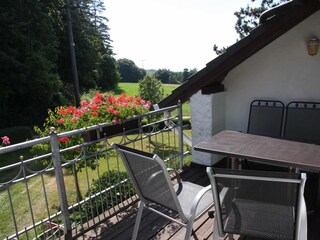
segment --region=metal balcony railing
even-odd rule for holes
[[[55,129],[51,129],[51,134],[46,137],[0,148],[0,160],[11,162],[16,159],[16,163],[12,163],[0,168],[0,239],[76,239],[97,226],[102,222],[107,222],[114,216],[121,212],[125,213],[126,209],[138,201],[121,161],[111,146],[112,141],[157,154],[164,159],[168,167],[181,168],[184,164],[184,156],[190,152],[184,151],[182,113],[181,104],[163,109],[153,111],[135,118],[138,122],[137,126],[120,128],[120,132],[116,133],[109,129],[105,134],[103,130],[111,124],[102,124],[62,133],[56,133]],[[66,147],[58,140],[65,137],[77,139],[77,144]],[[88,134],[93,131],[95,139],[89,139]]]

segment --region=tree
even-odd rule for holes
[[[57,41],[53,21],[60,21],[54,16],[52,8],[57,8],[60,3],[57,1],[49,0],[45,3],[42,1],[23,0],[15,1],[6,0],[1,2],[0,9],[0,33],[2,37],[0,39],[0,95],[0,128],[20,125],[31,126],[39,122],[45,118],[47,110],[53,102],[58,99],[59,91],[61,84],[59,76],[56,72],[56,65],[57,57],[59,52],[56,47]]]
[[[274,7],[280,4],[281,3],[289,1],[287,0],[261,0],[261,5],[257,7],[252,7],[248,5],[244,8],[239,8],[241,9],[233,14],[238,18],[236,23],[235,25],[235,29],[241,39],[248,35],[250,31],[257,27],[259,24],[259,19],[262,13],[269,9]],[[252,0],[250,1],[254,2],[257,0]]]
[[[160,69],[158,70],[154,73],[154,77],[159,80],[163,83],[169,83],[171,71],[168,69]]]
[[[121,77],[121,82],[139,82],[137,81],[144,79],[142,78],[146,75],[146,71],[143,69],[137,67],[133,61],[125,58],[121,59],[118,59],[117,62],[119,70]]]
[[[148,100],[153,104],[155,104],[159,102],[164,96],[164,89],[163,89],[161,81],[149,75],[147,75],[143,78],[144,79],[139,81],[139,85],[138,90],[139,94],[143,99]]]
[[[261,2],[260,6],[256,7],[249,6],[249,3],[245,8],[241,7],[240,10],[235,12],[234,14],[237,18],[237,21],[235,25],[235,29],[241,39],[247,36],[250,32],[252,30],[258,26],[259,24],[259,19],[262,13],[271,8],[276,6],[280,4],[281,3],[289,1],[287,0],[260,0]],[[221,47],[221,48],[215,44],[214,43],[213,50],[218,56],[226,51],[228,47]],[[251,0],[251,2],[255,2],[258,0]]]
[[[189,77],[197,72],[197,70],[195,69],[193,69],[189,71],[189,69],[185,68],[182,74],[182,81],[185,82]]]

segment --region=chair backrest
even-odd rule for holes
[[[162,159],[158,155],[149,153],[117,144],[113,143],[112,145],[120,155],[131,180],[132,180],[140,200],[145,202],[146,204],[151,202],[156,203],[174,211],[179,213],[180,217],[185,221],[186,219],[174,190],[172,182],[166,167]]]
[[[295,101],[289,103],[286,108],[286,119],[284,129],[284,138],[286,139],[304,142],[315,143],[320,143],[320,102],[301,102]]]
[[[211,182],[214,196],[216,214],[215,218],[217,221],[220,237],[228,233],[233,234],[237,234],[250,237],[264,238],[268,239],[287,240],[299,239],[294,236],[301,236],[300,226],[302,222],[301,217],[303,215],[302,211],[306,212],[303,194],[306,177],[305,174],[301,174],[284,172],[272,172],[239,170],[219,169],[208,167],[207,172]],[[304,228],[304,235],[306,238],[306,228]],[[222,191],[226,191],[224,195],[220,195]]]
[[[254,100],[250,105],[250,109],[249,116],[247,132],[249,133],[266,136],[273,137],[277,137],[277,138],[281,137],[282,131],[282,125],[284,113],[284,105],[281,101],[265,100]]]

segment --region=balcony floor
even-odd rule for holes
[[[109,240],[114,239],[129,240],[131,237],[135,220],[138,203],[134,203],[126,213],[122,213],[122,215],[115,216],[112,220],[100,225],[95,229],[87,233],[79,239],[83,239],[90,240],[97,239]],[[179,225],[171,222],[150,211],[146,210],[145,209],[138,234],[138,239],[144,240],[151,239],[179,239],[179,240],[184,238],[185,229]],[[212,239],[213,225],[214,219],[208,217],[206,213],[203,217],[194,223],[194,230],[191,239]],[[205,186],[210,183],[205,171],[205,167],[197,165],[191,165],[193,166],[184,169],[181,173],[181,179],[186,180]],[[318,210],[316,213],[310,214],[308,216],[308,240],[320,240],[320,214]],[[244,239],[249,240],[249,237]]]

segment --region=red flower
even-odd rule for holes
[[[59,110],[59,114],[62,115],[66,115],[67,113],[67,112],[64,108],[60,108]]]
[[[64,119],[62,118],[58,120],[58,124],[60,124],[60,125],[64,123]]]
[[[67,113],[69,113],[70,114],[71,112],[72,114],[75,109],[75,107],[71,106],[70,105],[67,109]]]
[[[114,109],[114,107],[113,106],[109,106],[106,110],[107,112],[112,113],[113,113]]]
[[[98,112],[94,112],[90,113],[93,114],[91,115],[97,117],[98,116]]]
[[[120,113],[120,111],[118,110],[114,110],[113,113],[115,115],[119,115]]]
[[[57,140],[60,142],[61,142],[65,143],[69,141],[69,138],[67,137],[62,137]]]

